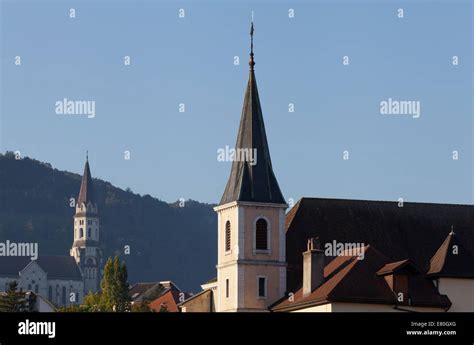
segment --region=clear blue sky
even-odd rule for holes
[[[473,7],[470,1],[158,1],[43,1],[1,0],[1,86],[0,151],[20,150],[23,155],[51,163],[55,168],[81,173],[88,149],[93,176],[141,194],[148,194],[170,202],[182,197],[207,202],[219,202],[229,173],[230,163],[217,161],[217,150],[235,142],[248,73],[249,23],[252,9],[255,14],[255,45],[256,73],[274,169],[285,197],[296,200],[304,196],[339,198],[416,201],[462,203],[473,203],[473,38],[472,27]],[[380,115],[379,103],[387,99],[421,101],[421,118]],[[64,99],[96,101],[96,117],[56,115],[54,102]],[[123,57],[131,56],[132,66],[123,66]],[[186,103],[186,113],[178,113],[178,103]],[[131,150],[131,161],[123,160],[124,150]],[[69,8],[76,8],[76,19],[69,19]],[[396,18],[399,7],[404,9],[405,19]],[[344,54],[350,57],[350,66],[341,64]],[[459,160],[452,161],[452,150],[459,150]],[[21,55],[22,66],[14,66],[14,58]],[[185,19],[178,19],[179,8],[185,8]],[[459,56],[459,66],[451,65],[453,55]],[[295,103],[295,113],[288,113],[289,102]],[[342,160],[343,150],[349,150],[349,161]],[[233,56],[240,56],[241,64],[234,67]],[[288,8],[295,9],[295,18],[288,18]]]

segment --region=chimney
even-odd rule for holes
[[[309,238],[307,244],[307,250],[303,254],[303,297],[309,294],[322,284],[324,277],[324,254],[320,247],[319,238]]]

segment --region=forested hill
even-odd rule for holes
[[[193,291],[199,291],[199,284],[215,276],[216,252],[216,215],[211,205],[187,200],[182,208],[179,204],[169,204],[147,195],[142,196],[118,188],[105,181],[94,179],[94,185],[99,205],[101,244],[105,257],[123,253],[124,246],[129,245],[131,250],[130,255],[122,255],[128,265],[130,282],[144,281],[173,280],[180,288]],[[70,198],[77,198],[81,179],[80,175],[55,169],[49,164],[28,158],[18,160],[10,153],[0,156],[0,243],[8,240],[18,242],[38,242],[40,255],[69,255],[69,250],[73,241],[73,222],[74,208],[70,206]]]

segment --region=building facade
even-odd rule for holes
[[[79,194],[76,204],[76,212],[74,216],[74,241],[70,253],[80,268],[84,278],[84,287],[86,295],[90,291],[94,293],[98,291],[100,287],[100,269],[102,266],[102,254],[99,243],[100,230],[99,223],[98,207],[90,171],[88,159],[86,161]]]
[[[315,312],[385,311],[389,312],[474,311],[474,257],[474,206],[407,202],[400,206],[398,202],[312,198],[303,198],[285,215],[287,205],[279,186],[272,167],[254,69],[253,24],[251,34],[250,69],[230,176],[219,204],[215,209],[218,219],[217,278],[202,285],[202,291],[180,305],[181,311],[206,312],[272,311]],[[346,251],[336,254],[327,254],[322,246],[334,243],[360,246],[363,258]],[[448,228],[454,225],[459,229],[459,238],[452,231],[440,246]]]
[[[254,70],[255,63],[253,49],[253,24],[250,32],[252,40],[249,64],[250,69],[235,149],[237,158],[233,160],[229,179],[219,205],[215,208],[218,218],[217,306],[216,311],[267,311],[269,305],[276,301],[286,291],[286,267],[284,221],[287,205],[280,189],[272,167]]]
[[[25,291],[31,291],[57,306],[66,306],[82,303],[85,295],[90,291],[97,292],[100,287],[102,260],[101,250],[99,244],[99,222],[97,202],[94,191],[88,159],[83,173],[80,190],[76,205],[76,212],[74,218],[74,240],[70,252],[70,256],[57,256],[39,255],[35,261],[25,256],[12,256],[0,257],[0,291],[7,291],[8,283],[16,280],[19,288]]]

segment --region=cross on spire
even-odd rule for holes
[[[252,18],[250,31],[251,43],[251,47],[249,65],[251,70],[253,70],[255,64],[254,60],[253,45],[254,26],[253,19],[253,11],[252,13]]]

